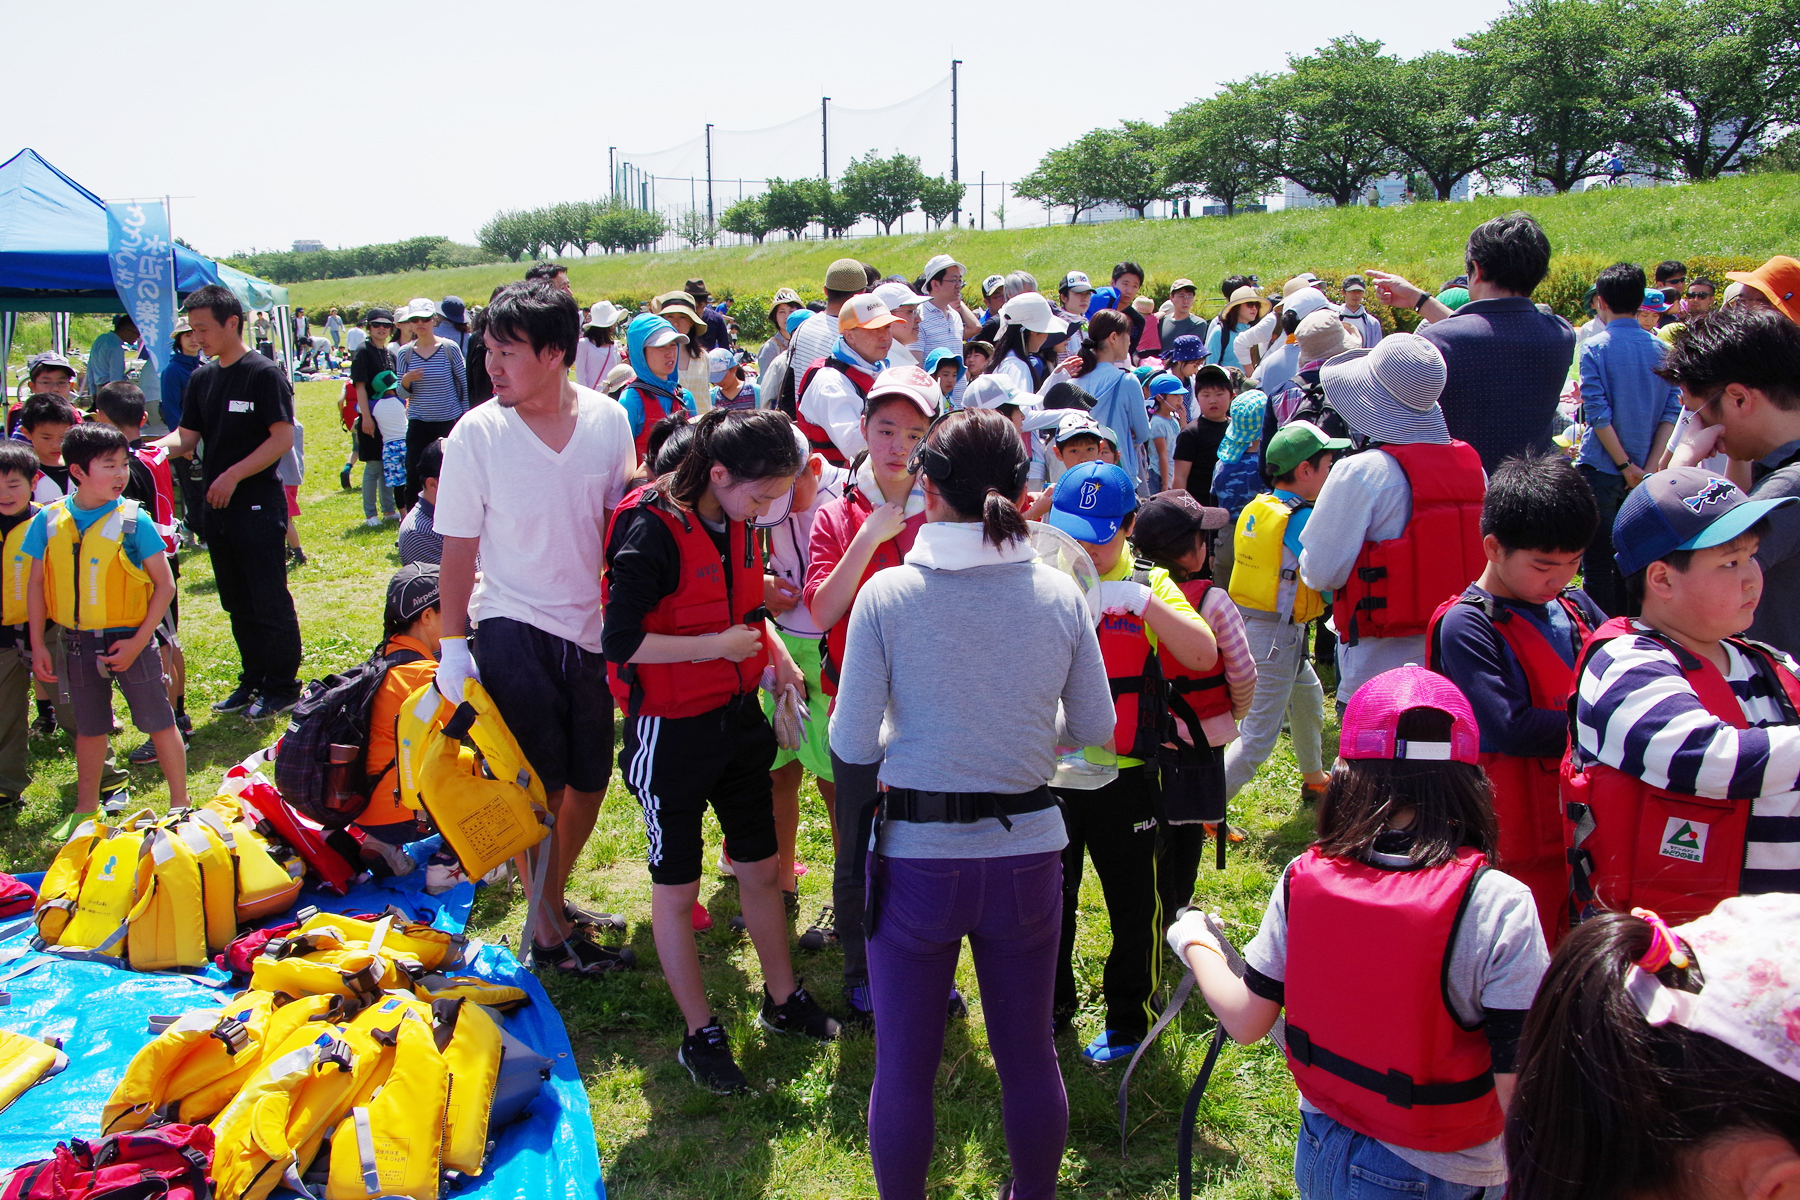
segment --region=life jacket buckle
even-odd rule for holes
[[[1286,1027],[1284,1038],[1289,1056],[1302,1066],[1312,1067],[1312,1045],[1308,1033],[1290,1023]]]
[[[1383,1093],[1388,1103],[1410,1110],[1413,1106],[1413,1093],[1414,1081],[1410,1075],[1397,1069],[1391,1069],[1387,1072]]]

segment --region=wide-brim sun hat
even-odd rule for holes
[[[591,308],[584,328],[611,328],[617,325],[626,315],[625,311],[609,301],[602,300],[595,303]]]
[[[1062,334],[1068,331],[1068,323],[1055,315],[1048,299],[1039,293],[1029,292],[1014,297],[1002,306],[999,316],[1002,329],[1018,326],[1032,332],[1051,334]]]
[[[609,394],[633,380],[636,376],[634,368],[627,362],[622,362],[617,364],[610,370],[601,383],[600,390]]]
[[[657,301],[657,315],[665,317],[673,313],[685,316],[697,326],[704,326],[704,321],[700,314],[692,296],[685,292],[672,292],[659,297]]]
[[[1257,320],[1269,310],[1270,302],[1253,287],[1245,285],[1234,290],[1226,302],[1225,311],[1229,311],[1240,304],[1253,304],[1257,306]]]
[[[1398,444],[1447,444],[1451,440],[1439,401],[1448,375],[1444,358],[1434,344],[1415,334],[1399,333],[1387,336],[1373,348],[1356,348],[1331,358],[1320,369],[1320,380],[1327,398],[1353,432],[1372,442]]]

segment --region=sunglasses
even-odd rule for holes
[[[1699,291],[1689,290],[1686,294],[1687,298],[1692,299],[1711,299],[1714,294],[1712,291]]]

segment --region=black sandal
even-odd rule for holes
[[[626,920],[619,915],[580,908],[571,902],[564,901],[563,914],[588,940],[594,940],[596,936],[611,933],[623,935],[627,930]]]
[[[634,951],[628,947],[621,948],[600,946],[580,938],[572,937],[556,945],[546,946],[534,943],[530,951],[534,969],[549,968],[566,975],[581,977],[591,977],[630,968],[636,964]]]

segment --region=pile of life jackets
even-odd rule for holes
[[[6,1030],[0,1030],[0,1113],[27,1090],[58,1074],[68,1066],[69,1059],[59,1038],[33,1038]]]
[[[201,808],[177,809],[162,817],[147,808],[112,821],[100,814],[81,824],[52,862],[41,885],[35,911],[36,947],[73,957],[114,959],[143,971],[202,967],[234,939],[241,923],[278,914],[292,906],[304,880],[301,862],[280,842],[262,834],[237,799],[222,795]]]
[[[472,976],[451,975],[469,948],[462,937],[391,915],[377,918],[311,913],[284,935],[268,939],[250,963],[250,987],[218,1008],[190,1012],[165,1024],[133,1060],[101,1113],[102,1135],[164,1125],[209,1125],[215,1140],[211,1170],[217,1200],[261,1200],[280,1185],[325,1200],[364,1200],[389,1196],[436,1200],[448,1182],[482,1175],[495,1131],[522,1113],[548,1075],[549,1061],[502,1031],[503,1014],[528,1002],[527,992]]]

